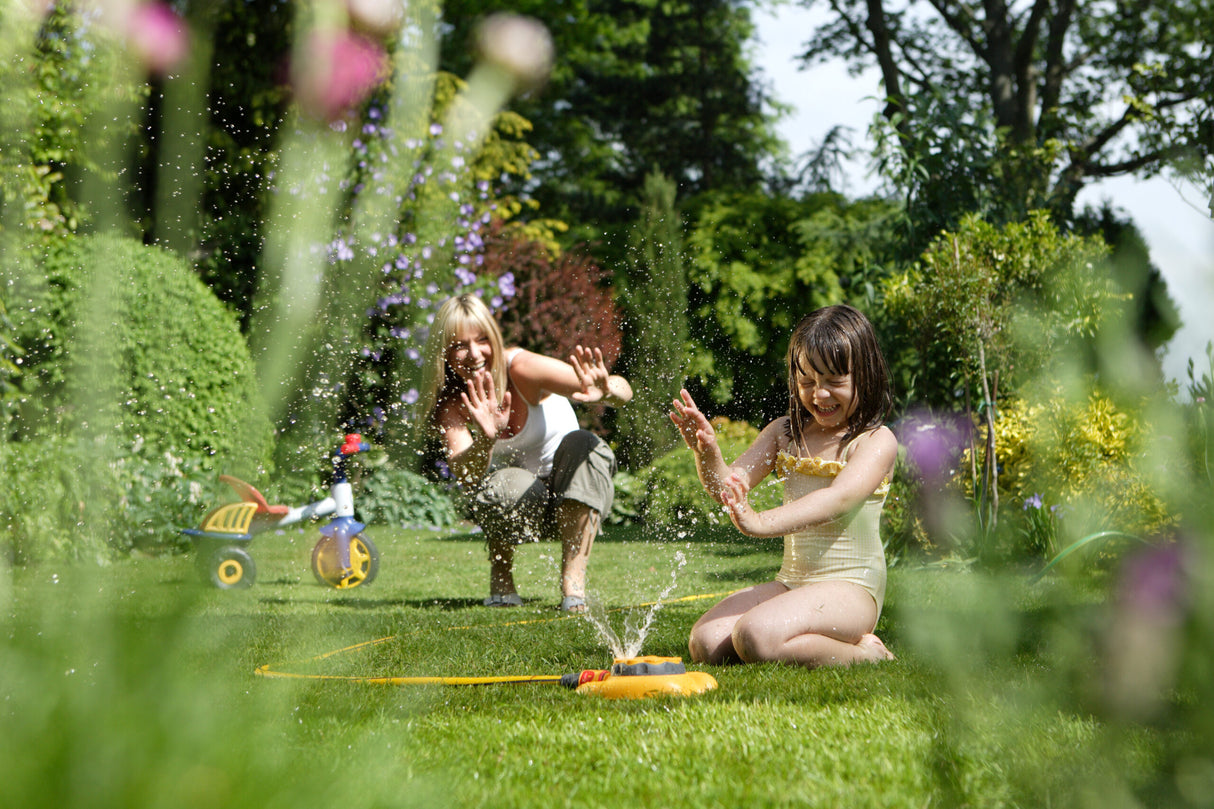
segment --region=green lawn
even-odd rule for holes
[[[231,807],[568,806],[740,807],[1121,806],[1152,780],[1163,738],[1159,732],[1108,726],[1084,709],[1092,663],[1090,635],[1100,616],[1099,587],[981,576],[961,569],[895,568],[880,632],[900,659],[882,666],[812,672],[776,665],[710,668],[720,689],[698,697],[607,701],[548,684],[456,686],[367,684],[359,676],[552,674],[609,666],[612,652],[590,621],[557,613],[555,545],[528,546],[519,551],[518,580],[526,606],[507,610],[483,608],[488,569],[477,537],[382,530],[371,532],[383,558],[377,582],[345,593],[316,585],[308,566],[312,533],[257,537],[252,545],[259,581],[247,591],[217,591],[199,584],[190,557],[133,560],[105,568],[53,566],[7,572],[0,590],[5,619],[0,676],[0,807]],[[598,615],[619,635],[646,615],[645,605],[676,584],[641,646],[644,654],[685,656],[687,631],[715,594],[773,575],[779,547],[705,529],[683,537],[612,528],[593,551],[590,588]],[[299,676],[281,679],[255,675],[258,666]]]

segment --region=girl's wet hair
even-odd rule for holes
[[[857,436],[882,424],[894,407],[888,369],[871,323],[863,313],[848,305],[840,304],[818,309],[803,318],[792,333],[787,354],[790,432],[795,446],[804,447],[802,426],[812,420],[812,416],[800,402],[797,383],[798,376],[811,372],[836,375],[852,374],[855,397],[855,407],[847,422],[847,429],[840,443],[841,449]]]

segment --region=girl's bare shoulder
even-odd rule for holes
[[[771,421],[761,431],[756,443],[762,442],[774,453],[788,451],[792,438],[789,416],[782,416]]]
[[[866,432],[851,441],[846,454],[850,464],[876,461],[887,473],[891,472],[896,460],[898,448],[897,438],[891,429],[883,425]]]

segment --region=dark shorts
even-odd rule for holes
[[[615,456],[609,445],[591,431],[577,430],[564,437],[555,454],[552,473],[541,479],[523,468],[507,467],[493,471],[466,497],[465,504],[471,518],[481,527],[489,541],[522,543],[556,538],[555,511],[564,500],[577,500],[604,516],[610,512],[614,498],[613,477],[617,467]]]

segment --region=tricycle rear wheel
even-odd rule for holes
[[[205,580],[215,587],[221,589],[241,589],[251,587],[256,579],[256,566],[250,554],[243,548],[235,546],[220,546],[201,549],[198,559],[199,570]]]

